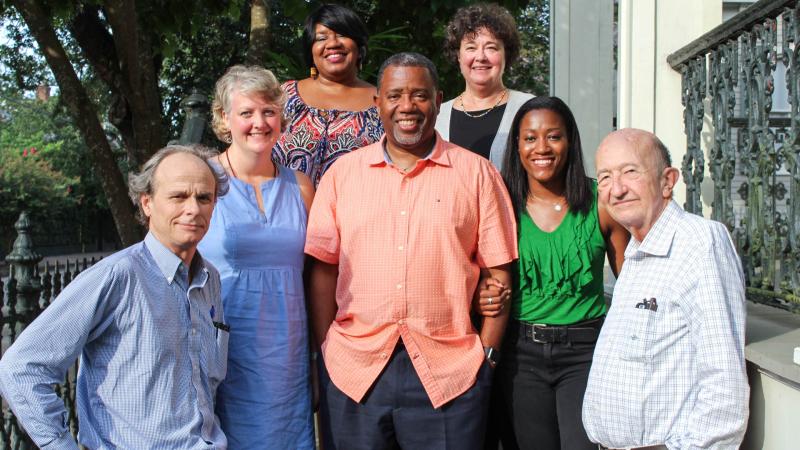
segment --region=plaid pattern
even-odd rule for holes
[[[484,357],[480,340],[469,320],[471,301],[482,267],[496,267],[517,258],[515,221],[510,200],[498,172],[488,161],[437,136],[435,150],[406,174],[384,159],[383,140],[342,157],[323,178],[310,213],[305,252],[319,260],[340,266],[336,297],[338,311],[323,347],[323,354],[331,379],[337,387],[355,401],[360,401],[383,369],[401,336],[434,407],[438,407],[466,391],[473,383]]]
[[[67,427],[64,402],[55,395],[52,385],[63,381],[68,368],[81,356],[77,386],[77,406],[80,423],[79,442],[90,449],[122,448],[175,449],[226,449],[227,441],[214,414],[215,391],[226,372],[227,332],[217,329],[212,322],[223,322],[219,274],[197,254],[192,266],[193,280],[188,283],[188,268],[149,233],[145,241],[109,256],[79,275],[37,319],[26,328],[0,361],[0,390],[32,439],[43,449],[78,449]]]
[[[641,243],[632,238],[625,253],[625,263],[614,289],[612,304],[596,347],[583,407],[583,421],[590,439],[610,448],[626,448],[664,444],[670,449],[737,449],[742,441],[747,422],[749,389],[745,370],[744,347],[745,313],[744,281],[741,266],[726,228],[721,224],[685,212],[672,200]]]

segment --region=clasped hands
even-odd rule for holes
[[[505,285],[495,278],[491,277],[485,277],[480,280],[473,301],[473,309],[478,311],[482,316],[491,317],[496,317],[503,311],[511,295],[511,291],[510,287]]]

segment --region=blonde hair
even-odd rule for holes
[[[259,95],[264,97],[270,102],[276,104],[279,108],[281,116],[281,126],[283,130],[286,126],[288,120],[283,113],[283,109],[285,102],[285,94],[274,74],[269,70],[259,66],[236,65],[229,68],[223,76],[216,82],[214,96],[212,104],[212,116],[211,125],[216,137],[225,142],[231,142],[231,133],[225,122],[223,113],[230,114],[230,105],[232,97],[236,93],[248,95]]]

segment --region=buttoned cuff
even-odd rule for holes
[[[43,450],[80,450],[77,443],[70,432],[67,430],[59,437],[46,444],[39,447]]]

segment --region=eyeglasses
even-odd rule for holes
[[[598,187],[603,188],[607,188],[612,185],[612,181],[616,180],[623,183],[630,182],[634,182],[640,180],[645,174],[648,171],[640,168],[629,167],[622,169],[606,170],[598,174]]]

